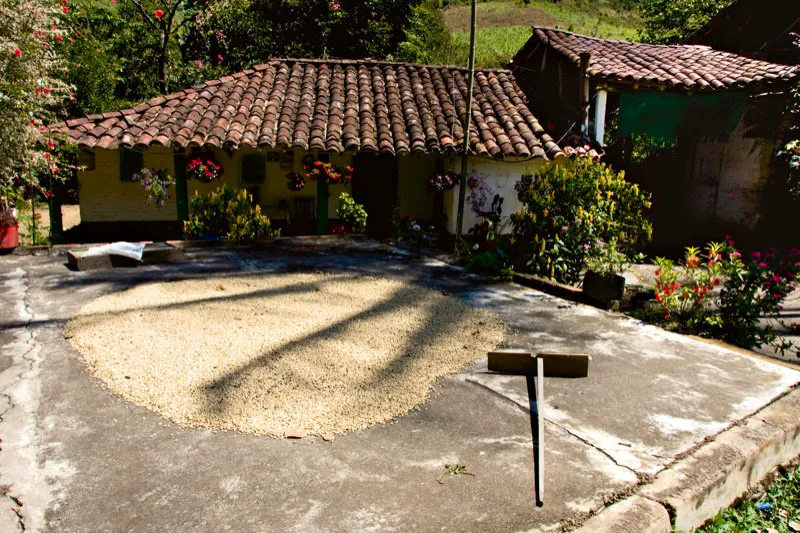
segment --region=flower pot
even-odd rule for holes
[[[583,293],[588,301],[605,305],[614,300],[620,300],[623,298],[625,285],[625,277],[618,275],[604,275],[591,271],[587,271],[584,277],[583,286]]]
[[[19,245],[18,228],[16,224],[12,226],[0,226],[0,254],[6,254],[10,253]]]

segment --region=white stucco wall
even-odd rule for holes
[[[689,170],[689,186],[687,202],[688,214],[692,221],[699,224],[728,224],[753,229],[758,222],[760,215],[760,191],[769,175],[774,144],[762,138],[745,136],[745,120],[744,115],[734,130],[727,139],[711,140],[697,144]]]
[[[494,194],[500,194],[504,199],[502,211],[503,220],[507,220],[512,213],[519,211],[521,205],[517,197],[515,186],[523,174],[535,174],[545,165],[550,163],[542,159],[537,159],[521,162],[506,162],[474,157],[470,158],[468,175],[477,174],[483,177],[491,190],[485,209],[489,209]],[[447,229],[452,234],[456,234],[459,190],[458,186],[452,190],[445,193],[445,213],[447,217]],[[469,194],[469,188],[465,192],[465,201],[463,231],[465,233],[479,221],[479,217],[473,212],[469,203],[466,199]],[[459,158],[453,158],[448,168],[457,172],[461,171],[461,162]],[[505,231],[510,231],[511,227],[507,227]]]

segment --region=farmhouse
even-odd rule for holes
[[[188,198],[196,192],[203,194],[223,184],[248,190],[273,220],[299,233],[319,227],[315,220],[335,217],[339,193],[348,191],[368,209],[370,233],[380,236],[388,234],[394,206],[403,214],[426,221],[434,219],[434,195],[426,191],[425,180],[436,172],[460,170],[465,118],[467,82],[465,69],[367,60],[276,59],[251,69],[146,102],[131,109],[74,119],[63,124],[63,132],[80,147],[83,170],[78,175],[81,216],[83,223],[104,234],[110,230],[152,234],[176,233],[188,215]],[[509,70],[477,70],[475,76],[469,158],[469,171],[482,175],[496,191],[506,197],[506,214],[516,207],[514,185],[520,176],[564,155],[528,107],[528,101]],[[340,167],[354,166],[354,178],[350,185],[331,185],[329,191],[310,180],[301,191],[288,190],[286,176],[314,160],[324,160]],[[176,178],[175,192],[162,210],[147,205],[142,187],[130,179],[142,167],[165,169]],[[213,158],[224,171],[219,181],[204,183],[186,179],[187,164],[197,156]],[[458,188],[445,192],[443,212],[449,232],[455,231]],[[464,228],[475,222],[468,209]]]
[[[534,28],[532,37],[511,61],[511,68],[520,86],[535,103],[543,121],[554,124],[556,135],[572,134],[580,142],[592,141],[604,147],[610,125],[615,136],[623,139],[621,151],[608,154],[607,160],[619,168],[631,170],[634,138],[670,144],[675,154],[671,161],[659,160],[652,167],[631,176],[653,194],[655,236],[663,247],[677,247],[734,232],[740,235],[756,231],[766,210],[764,196],[771,175],[788,95],[788,89],[800,73],[796,66],[755,59],[701,45],[655,45],[594,38],[549,28]]]

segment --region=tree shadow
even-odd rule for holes
[[[350,327],[361,321],[373,319],[389,313],[398,312],[422,305],[423,295],[414,281],[409,281],[409,285],[399,289],[385,299],[364,310],[339,320],[323,328],[305,335],[301,338],[289,341],[254,358],[246,363],[203,386],[204,403],[198,406],[200,411],[217,415],[228,413],[232,408],[229,402],[229,390],[236,387],[256,370],[274,363],[298,349],[313,347],[318,341],[346,336]],[[384,386],[388,380],[400,380],[423,358],[425,351],[417,348],[422,343],[433,344],[440,336],[452,333],[462,321],[446,320],[445,309],[452,305],[446,298],[429,306],[421,326],[413,332],[402,350],[383,366],[371,373],[370,377],[355,385],[356,390],[365,391]],[[326,416],[333,418],[344,416],[359,406],[358,391],[351,398],[338,405],[336,409],[327,411]],[[323,394],[304,376],[292,373],[290,378],[294,386],[308,391],[309,396]]]

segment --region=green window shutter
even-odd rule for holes
[[[266,177],[266,156],[263,154],[247,154],[242,157],[242,183],[247,184],[264,184]]]
[[[128,182],[132,181],[132,176],[144,168],[143,157],[143,153],[128,149],[122,148],[119,153],[120,157],[120,180],[124,182]]]

